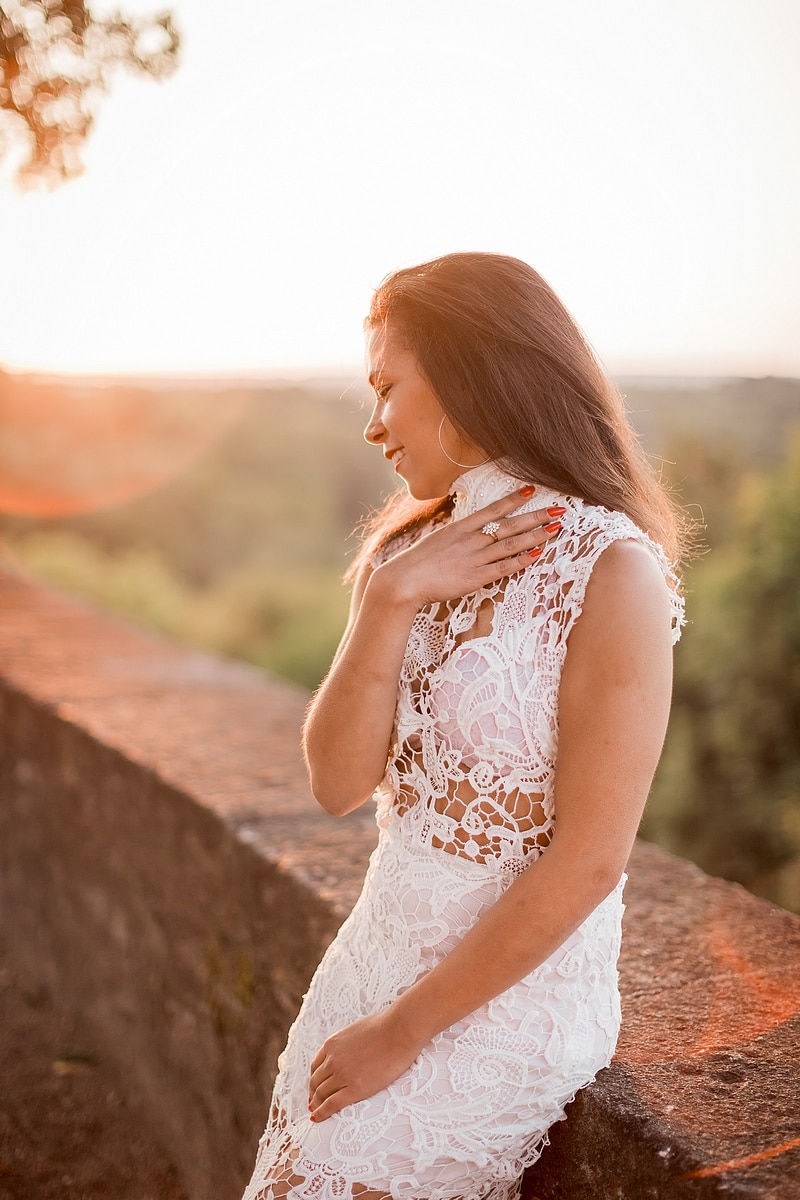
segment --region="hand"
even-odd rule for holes
[[[533,488],[522,488],[460,520],[433,529],[407,549],[387,560],[374,574],[391,588],[392,595],[417,609],[427,604],[458,599],[528,566],[541,554],[543,544],[560,531],[564,507],[558,506],[510,516],[530,498]],[[497,541],[481,530],[489,522],[498,522]]]
[[[312,1062],[309,1091],[309,1106],[312,1120],[317,1122],[325,1120],[346,1106],[370,1097],[397,1079],[414,1062],[423,1046],[400,1030],[390,1007],[385,1012],[361,1018],[327,1039]]]

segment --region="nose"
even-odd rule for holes
[[[364,437],[367,442],[374,445],[379,445],[385,439],[387,431],[379,414],[380,404],[380,400],[376,400],[372,413],[364,431]]]

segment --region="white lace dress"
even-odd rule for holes
[[[578,617],[593,566],[604,549],[619,538],[648,544],[663,570],[673,601],[675,638],[683,620],[673,578],[662,551],[625,516],[539,487],[521,510],[564,504],[563,531],[525,572],[460,600],[420,610],[413,622],[399,682],[394,741],[384,782],[377,791],[379,835],[360,898],[320,963],[281,1057],[270,1117],[244,1199],[362,1200],[514,1200],[523,1169],[538,1157],[567,1102],[612,1058],[620,1022],[617,972],[624,879],[555,953],[521,981],[434,1038],[405,1073],[386,1089],[316,1125],[309,1120],[307,1098],[311,1062],[325,1038],[364,1014],[382,1010],[450,951],[510,883],[546,849],[556,823],[553,796],[558,736],[558,689],[570,629]],[[520,482],[491,463],[469,471],[455,483],[455,520],[520,487]]]

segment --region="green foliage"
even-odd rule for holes
[[[205,587],[194,586],[179,577],[155,548],[131,547],[108,553],[100,549],[86,536],[72,530],[34,532],[14,544],[14,556],[29,570],[56,585],[86,597],[101,606],[177,640],[229,656],[239,657],[312,689],[318,685],[334,653],[346,619],[347,598],[336,570],[308,566],[286,569],[275,563],[235,568]]]
[[[115,555],[107,555],[84,536],[70,529],[57,531],[37,531],[12,544],[12,553],[28,570],[66,590],[80,594],[105,607],[171,635],[181,627],[186,613],[186,589],[157,553],[149,549],[133,548]]]
[[[313,689],[328,667],[345,623],[348,599],[341,580],[352,530],[393,484],[383,460],[362,441],[364,413],[356,397],[338,395],[326,389],[275,386],[255,391],[244,417],[211,451],[163,488],[121,506],[65,520],[5,518],[6,548],[21,565],[50,581],[169,636],[223,654],[240,657]]]
[[[741,445],[730,441],[726,444],[695,434],[685,433],[670,439],[665,460],[662,464],[662,478],[673,493],[682,498],[691,519],[699,528],[700,551],[724,545],[732,536],[735,519],[735,499],[743,477],[753,469]]]
[[[731,505],[731,533],[724,545],[694,567],[689,579],[691,623],[677,652],[673,720],[644,826],[645,834],[683,854],[687,854],[713,873],[735,879],[789,907],[800,908],[800,580],[800,436],[783,464],[771,474],[745,476]]]
[[[740,459],[758,467],[770,467],[783,458],[786,433],[800,419],[800,380],[769,376],[761,378],[713,378],[681,381],[650,379],[621,381],[631,419],[648,450],[657,454],[679,442],[700,442],[713,456],[713,460]]]

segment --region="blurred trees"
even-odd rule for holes
[[[186,419],[195,406],[199,425],[210,400],[223,410],[246,399],[245,414],[204,456],[166,485],[125,504],[61,518],[7,515],[3,521],[5,547],[17,561],[50,581],[96,600],[99,604],[181,640],[250,662],[314,688],[328,667],[346,620],[348,597],[341,583],[348,538],[357,523],[395,481],[390,468],[361,438],[365,415],[352,388],[342,400],[330,389],[275,384],[264,388],[194,391],[189,384],[152,390],[168,409],[177,403]],[[56,382],[15,381],[15,387],[32,395],[58,388]],[[119,475],[135,465],[141,449],[132,438],[128,466],[116,455]],[[96,400],[113,407],[114,387],[98,388]],[[81,398],[79,384],[61,383],[63,396]],[[182,423],[182,439],[192,441],[192,431]],[[0,497],[2,490],[6,454],[0,462]],[[3,393],[0,385],[0,424],[3,416]],[[90,458],[99,448],[86,443]]]
[[[728,498],[728,533],[715,550],[688,573],[688,609],[690,623],[677,650],[673,715],[664,755],[645,819],[644,834],[679,853],[689,856],[712,873],[742,882],[752,890],[800,911],[800,438],[798,434],[784,462],[768,473],[746,472]]]
[[[13,149],[22,150],[16,174],[20,182],[43,181],[53,185],[81,172],[80,153],[93,122],[97,102],[115,69],[123,67],[158,78],[168,75],[176,65],[179,39],[170,13],[130,20],[118,15],[104,19],[94,18],[83,0],[6,0],[0,7],[0,158],[8,157]]]

